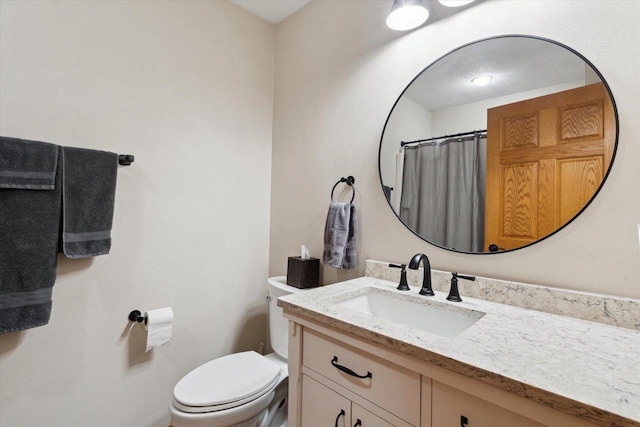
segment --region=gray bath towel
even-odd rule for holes
[[[37,190],[53,190],[58,162],[58,146],[44,142],[23,140],[18,138],[0,137],[0,188],[28,189]]]
[[[62,147],[63,191],[63,223],[62,244],[64,254],[69,258],[85,258],[109,253],[111,245],[111,233],[114,205],[118,158],[118,154],[109,152],[70,147]]]
[[[355,206],[350,202],[340,203],[332,200],[328,212],[324,235],[323,263],[332,267],[340,269],[346,269],[355,268],[357,259],[356,257],[357,235],[357,218]]]
[[[2,183],[0,187],[0,334],[39,326],[47,324],[50,318],[52,289],[56,278],[57,252],[61,206],[61,168],[59,164],[58,146],[39,142],[0,137],[0,174]],[[53,173],[53,182],[48,178]]]

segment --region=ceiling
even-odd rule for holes
[[[421,77],[416,79],[404,95],[431,110],[435,110],[469,103],[481,100],[577,80],[584,78],[585,65],[582,60],[565,49],[554,44],[526,38],[515,44],[511,38],[493,40],[491,43],[480,43],[453,53],[434,64]],[[229,0],[233,3],[272,24],[276,25],[311,2],[313,0]],[[484,1],[478,0],[466,6],[455,8],[445,7],[434,0],[424,2],[430,12],[430,17],[425,26],[453,15]],[[488,86],[481,88],[469,84],[471,79],[479,74],[494,74],[494,81]],[[540,70],[554,70],[551,72],[540,72]]]
[[[229,0],[233,3],[269,22],[276,25],[312,1],[313,0]],[[431,24],[437,21],[448,17],[479,4],[486,0],[476,0],[472,3],[459,7],[448,7],[441,5],[437,0],[428,0],[424,1],[425,7],[429,10],[430,16],[425,25]],[[378,0],[387,2],[391,10],[392,0]]]
[[[233,3],[269,22],[276,25],[286,18],[300,9],[310,2],[312,0],[229,0]]]
[[[561,46],[538,39],[523,37],[504,37],[475,43],[450,53],[427,68],[411,85],[404,95],[431,111],[450,107],[556,85],[584,80],[586,64],[581,58]],[[480,87],[471,84],[471,79],[480,75],[490,75],[495,78],[486,86]]]

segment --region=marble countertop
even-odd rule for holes
[[[640,331],[628,329],[466,297],[459,304],[446,301],[446,294],[437,291],[434,297],[417,296],[418,287],[408,292],[396,291],[397,283],[370,277],[362,277],[279,298],[278,303],[286,312],[324,324],[496,387],[603,426],[640,426]],[[407,294],[416,295],[418,301],[430,300],[487,313],[469,328],[453,338],[446,338],[384,319],[336,306],[336,301],[361,293],[368,287],[376,287],[400,294],[399,298],[406,298]]]

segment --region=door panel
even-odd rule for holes
[[[502,227],[502,234],[507,238],[520,239],[533,239],[536,235],[536,225],[535,214],[537,210],[537,163],[523,163],[521,164],[509,165],[502,167],[502,188],[503,192],[502,203],[503,218]]]
[[[560,222],[567,222],[591,199],[597,190],[603,178],[603,160],[601,156],[599,157],[589,157],[563,160],[559,162],[559,177],[558,181],[560,198],[559,203]]]
[[[561,142],[569,142],[577,139],[598,138],[603,138],[604,124],[603,126],[604,114],[603,116],[604,106],[602,100],[598,100],[590,103],[578,105],[568,106],[560,109],[561,134],[560,139]]]

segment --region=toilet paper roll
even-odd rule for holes
[[[148,352],[154,348],[168,344],[172,336],[173,312],[171,306],[148,311],[144,313],[147,320],[145,327],[147,331],[147,337],[146,352]]]

